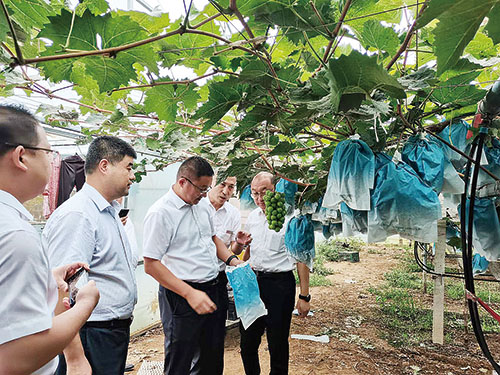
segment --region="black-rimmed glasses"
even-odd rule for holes
[[[24,147],[26,149],[36,150],[40,150],[45,151],[49,153],[57,153],[58,151],[46,148],[38,147],[34,146],[30,146],[22,144],[17,144],[6,142],[1,142],[1,144],[11,147],[15,147],[13,148],[20,146]]]
[[[185,179],[191,184],[191,185],[195,187],[199,190],[201,194],[205,194],[209,192],[211,189],[211,187],[209,187],[205,189],[200,188],[200,187],[195,184],[188,178],[184,176],[181,177]]]

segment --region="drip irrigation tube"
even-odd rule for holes
[[[424,264],[419,255],[419,249],[423,251],[428,251],[424,248],[424,244],[419,242],[415,241],[414,246],[414,257],[417,264],[421,270],[432,275],[444,277],[456,278],[461,279],[465,279],[464,273],[458,272],[454,272],[440,273],[436,272],[431,268]],[[488,278],[484,277],[485,275],[482,277],[477,277],[473,278],[477,281],[496,282],[500,282],[500,280]]]
[[[481,128],[479,135],[475,137],[469,155],[472,159],[475,155],[474,167],[470,187],[469,207],[468,218],[466,214],[467,204],[467,194],[469,190],[469,181],[472,163],[468,158],[465,174],[464,194],[462,194],[460,215],[461,221],[462,254],[465,280],[465,288],[472,293],[475,293],[473,272],[472,271],[472,250],[473,228],[474,205],[479,171],[479,167],[485,138],[488,132],[487,128]],[[477,303],[469,299],[468,304],[471,321],[477,341],[483,353],[493,367],[496,372],[500,374],[500,366],[494,359],[490,351],[482,330]]]

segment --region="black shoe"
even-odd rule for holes
[[[128,372],[133,371],[134,367],[134,364],[129,363],[128,362],[125,366],[124,372]]]

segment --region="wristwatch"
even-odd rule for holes
[[[311,298],[311,295],[309,294],[306,296],[299,294],[299,299],[304,300],[306,302],[310,302]]]

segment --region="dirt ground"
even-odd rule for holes
[[[435,345],[430,342],[422,342],[420,346],[409,349],[400,349],[392,347],[384,340],[380,338],[380,333],[383,328],[376,314],[377,304],[374,296],[367,290],[380,284],[383,280],[383,275],[398,263],[393,254],[397,249],[378,246],[372,251],[363,250],[360,254],[360,263],[343,262],[326,264],[335,272],[329,277],[333,286],[312,288],[311,293],[313,297],[311,304],[314,316],[303,319],[294,316],[292,321],[291,334],[306,334],[311,335],[328,334],[331,341],[327,344],[294,339],[290,339],[290,375],[332,375],[336,374],[349,375],[361,374],[372,375],[407,374],[412,375],[435,374],[451,375],[466,374],[492,374],[491,366],[484,357],[472,332],[460,336],[453,344]],[[132,340],[129,351],[129,363],[135,363],[135,375],[143,360],[159,361],[163,359],[163,337],[161,329],[154,329]],[[230,329],[227,334],[225,348],[225,375],[240,375],[244,373],[239,352],[239,329]],[[269,354],[264,337],[260,350],[262,374],[269,374]],[[500,353],[499,335],[491,335],[487,338],[492,354]],[[464,309],[462,304],[455,302],[455,306],[449,306],[453,302],[447,301],[447,309],[454,310]]]

